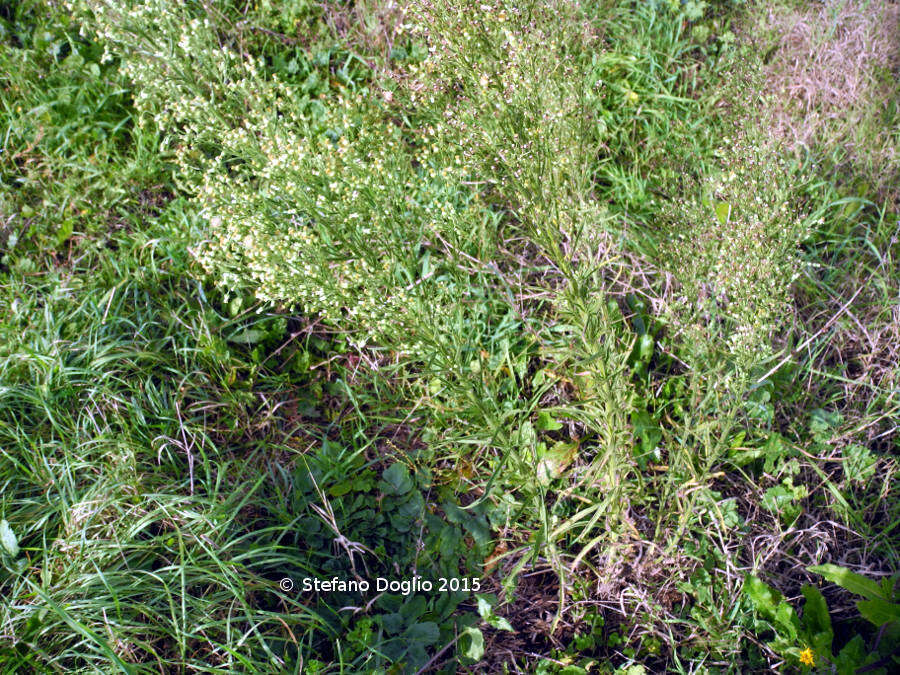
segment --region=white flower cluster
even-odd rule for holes
[[[667,210],[666,219],[676,236],[662,247],[670,262],[670,268],[682,285],[683,296],[668,309],[670,323],[686,333],[686,342],[699,352],[724,349],[740,369],[746,370],[773,353],[777,332],[791,312],[791,286],[802,270],[798,244],[809,234],[806,219],[792,200],[791,181],[797,179],[783,164],[773,163],[767,153],[749,139],[739,139],[719,154],[723,159],[720,175],[706,179],[699,196],[681,199]]]
[[[173,134],[175,140],[179,180],[184,188],[198,197],[208,224],[208,237],[197,249],[200,263],[224,288],[251,288],[261,300],[302,306],[305,311],[374,335],[412,333],[414,295],[424,292],[418,260],[420,248],[438,239],[456,240],[455,230],[471,227],[451,166],[437,166],[428,142],[412,148],[397,125],[390,122],[378,97],[364,91],[332,95],[326,103],[306,100],[300,89],[266,76],[254,59],[220,47],[210,21],[190,17],[183,6],[170,0],[124,3],[107,0],[87,0],[100,36],[117,50],[137,88],[137,108]]]
[[[579,27],[577,3],[566,0],[545,0],[523,4],[503,0],[446,2],[419,1],[413,4],[411,34],[428,43],[428,57],[423,64],[410,67],[408,88],[410,108],[434,111],[433,123],[426,128],[424,144],[443,148],[443,165],[450,165],[473,184],[481,186],[483,195],[495,195],[503,202],[497,205],[511,212],[515,220],[532,234],[570,233],[589,209],[584,208],[586,168],[592,159],[582,143],[584,73],[578,60],[590,51],[585,33],[572,28]]]

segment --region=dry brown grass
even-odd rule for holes
[[[323,2],[322,6],[324,10],[324,18],[332,33],[348,43],[356,47],[365,55],[379,55],[384,62],[388,61],[400,28],[401,23],[408,10],[408,2],[404,0],[362,0],[354,3]],[[377,67],[376,62],[371,62],[370,66]]]
[[[888,452],[893,444],[900,427],[897,416],[900,405],[897,395],[900,373],[900,304],[887,308],[879,306],[877,300],[867,303],[861,302],[847,312],[847,321],[842,321],[826,345],[820,359],[825,367],[843,372],[845,377],[841,383],[843,399],[839,407],[854,425],[841,440],[847,441],[854,440],[863,442],[872,449]],[[815,387],[811,381],[806,383],[809,391]],[[853,411],[866,411],[864,415],[854,415]]]
[[[766,87],[774,102],[770,122],[772,134],[796,149],[804,147],[837,154],[839,167],[866,181],[879,197],[890,199],[896,204],[900,194],[897,185],[900,174],[900,127],[887,113],[900,92],[897,83],[900,66],[900,2],[864,0],[825,0],[806,4],[801,9],[776,6],[761,13],[753,32],[759,35],[774,35],[776,40],[766,67]]]

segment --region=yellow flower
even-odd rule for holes
[[[810,647],[806,647],[800,654],[800,662],[804,665],[811,666],[811,667],[815,665],[814,658],[814,653]]]

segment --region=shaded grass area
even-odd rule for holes
[[[7,3],[2,10],[2,36],[4,45],[2,85],[3,153],[0,165],[2,236],[7,253],[15,251],[17,242],[31,240],[38,248],[62,253],[69,238],[99,233],[122,225],[121,213],[151,207],[165,191],[164,153],[160,153],[160,137],[153,133],[133,133],[130,89],[116,74],[116,66],[102,61],[103,47],[80,37],[66,15],[57,10],[51,20],[40,3]],[[33,265],[23,257],[18,262],[23,272],[33,271]]]
[[[4,517],[12,523],[22,555],[4,574],[6,597],[2,622],[13,645],[4,651],[5,666],[66,671],[112,663],[191,671],[296,668],[313,658],[354,662],[359,652],[333,652],[332,640],[350,620],[338,612],[340,597],[312,607],[298,593],[301,578],[350,575],[353,565],[351,552],[374,551],[365,568],[371,574],[391,575],[394,564],[417,556],[419,569],[430,576],[460,574],[459,553],[439,554],[463,536],[460,529],[445,523],[436,528],[444,549],[428,538],[428,552],[420,555],[404,541],[421,509],[431,481],[415,473],[414,446],[398,432],[363,416],[344,417],[354,408],[335,376],[314,367],[333,359],[322,336],[279,315],[246,311],[233,316],[185,273],[188,217],[177,200],[148,228],[114,237],[115,253],[86,254],[77,265],[5,278],[3,304],[6,312],[2,370],[2,460]],[[445,593],[439,606],[422,604],[414,619],[446,618],[462,597]],[[379,647],[400,661],[411,644],[401,622]],[[385,467],[394,465],[393,482],[375,487]],[[283,577],[298,579],[295,593],[277,586]],[[396,615],[397,606],[379,604],[371,611]],[[336,535],[346,547],[333,549]]]
[[[209,330],[215,311],[197,300],[198,286],[188,283],[169,254],[183,261],[170,228],[166,242],[153,238],[117,239],[117,255],[77,269],[38,274],[5,284],[4,303],[10,319],[4,347],[4,448],[22,448],[14,454],[4,451],[6,517],[15,525],[28,564],[23,575],[7,579],[10,601],[4,623],[21,643],[8,657],[62,670],[106,661],[111,651],[126,661],[164,662],[176,656],[201,663],[247,658],[223,648],[230,625],[257,625],[255,650],[267,619],[249,608],[246,584],[263,581],[246,552],[266,550],[265,532],[254,533],[253,503],[259,498],[261,480],[243,481],[241,465],[254,460],[259,448],[226,428],[221,456],[215,441],[218,423],[237,427],[257,411],[258,397],[238,389],[230,395],[221,384],[229,369],[247,362],[228,360],[224,343]],[[268,544],[269,554],[283,560],[278,544]],[[209,647],[198,652],[198,639]]]
[[[286,108],[312,116],[354,92],[370,92],[396,145],[396,177],[367,171],[398,194],[385,221],[417,220],[405,181],[416,181],[415,197],[435,200],[454,229],[405,228],[379,293],[413,289],[405,306],[365,339],[347,304],[306,317],[291,296],[261,305],[269,271],[213,286],[190,254],[217,227],[181,162],[194,137],[215,171],[217,126],[195,131],[138,120],[120,62],[102,63],[103,43],[79,36],[67,16],[25,2],[4,10],[4,110],[2,309],[0,328],[0,516],[10,523],[22,553],[3,555],[2,656],[11,669],[360,672],[436,670],[575,672],[623,669],[746,672],[801,667],[810,632],[780,642],[783,626],[743,590],[747,574],[757,574],[797,603],[801,584],[820,580],[808,566],[832,561],[881,580],[896,570],[898,509],[892,489],[897,447],[897,214],[842,191],[826,155],[794,165],[778,161],[779,142],[766,137],[765,97],[742,117],[762,64],[735,43],[732,22],[750,19],[726,3],[604,3],[581,8],[561,4],[560,31],[544,41],[542,4],[513,44],[546,45],[545,56],[509,66],[515,56],[461,41],[444,44],[435,79],[417,69],[426,52],[397,25],[402,8],[244,5],[185,9],[211,21],[208,35],[220,48],[260,57],[260,88],[278,76],[296,96]],[[279,587],[281,579],[401,577],[478,579],[480,592],[313,595]],[[227,146],[226,177],[246,170],[254,212],[271,208],[258,147]],[[848,595],[833,585],[824,589],[841,647],[857,634],[871,646],[879,633],[861,621]],[[474,16],[501,36],[517,8],[476,7],[450,35],[460,36]],[[464,187],[434,179],[469,144]],[[254,107],[224,90],[221,109],[241,123]],[[577,64],[585,89],[555,69],[560,53]],[[249,230],[263,248],[281,220],[270,219]],[[178,9],[156,21],[154,31],[187,25]],[[431,145],[430,159],[404,165],[406,148]],[[334,220],[366,206],[349,192]],[[283,191],[302,203],[302,172]],[[338,238],[326,262],[351,260]],[[816,642],[814,658],[825,664],[836,655]],[[346,245],[376,249],[379,233]],[[530,88],[505,88],[503,77],[523,78]],[[362,177],[373,155],[359,151]]]

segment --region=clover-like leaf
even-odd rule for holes
[[[410,476],[407,467],[403,464],[398,462],[393,464],[383,472],[379,486],[384,493],[390,495],[402,495],[407,493],[413,489],[413,482]]]

